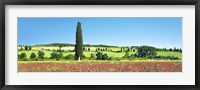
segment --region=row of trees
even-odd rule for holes
[[[52,47],[50,46],[55,47],[60,47],[58,46],[67,47],[73,47],[76,45],[74,44],[60,43],[53,43],[49,44],[39,44],[34,46],[46,46],[50,47],[48,46]],[[110,48],[114,47],[118,47],[118,46],[104,45],[101,44],[97,45],[84,44],[85,47],[106,47]],[[23,45],[18,45],[21,46]]]
[[[135,52],[135,49],[133,48],[121,48],[121,52]]]
[[[101,51],[112,51],[112,49],[106,48],[96,48],[96,52]]]
[[[83,47],[83,51],[90,51],[90,47]]]
[[[96,52],[101,51],[112,51],[112,49],[106,48],[96,48]],[[90,51],[91,50],[90,47],[83,47],[83,51]]]
[[[182,49],[181,48],[179,49],[175,47],[176,48],[171,49],[173,48],[165,49],[167,48],[157,49],[157,51],[171,51],[178,52],[182,52]]]
[[[32,47],[30,46],[20,46],[20,50],[32,50]]]
[[[64,57],[62,53],[52,52],[50,55],[49,59],[55,59],[58,60],[62,58],[68,60],[72,60],[76,59],[76,56],[72,54],[69,54]],[[43,51],[39,51],[37,54],[37,56],[33,51],[29,57],[31,59],[38,59],[36,58],[41,59],[45,59],[43,58],[48,59],[48,58],[43,57],[45,56],[45,53]],[[98,60],[107,60],[108,57],[107,54],[105,54],[104,53],[103,56],[101,52],[100,54],[98,53],[97,52],[96,56],[92,53],[89,59],[96,59],[98,56]],[[26,53],[22,53],[18,55],[18,58],[21,60],[28,60],[27,54]],[[84,55],[83,54],[81,58],[84,59],[87,57]],[[100,57],[104,56],[103,57],[103,58]],[[106,58],[105,57],[105,56],[106,55]]]
[[[39,51],[37,54],[37,57],[36,54],[33,52],[32,52],[29,58],[32,59],[39,58],[43,59],[45,54],[43,51]],[[18,55],[18,58],[23,60],[27,60],[27,56],[26,53],[22,53]]]

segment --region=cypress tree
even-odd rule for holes
[[[32,50],[32,47],[30,46],[27,48],[30,50]]]
[[[25,50],[28,50],[28,46],[25,46]]]
[[[76,39],[75,52],[75,59],[78,60],[80,56],[80,61],[82,59],[83,53],[83,41],[82,34],[81,23],[79,22],[78,21],[76,35]]]
[[[21,45],[21,50],[23,50],[22,46]]]

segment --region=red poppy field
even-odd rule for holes
[[[84,62],[68,63],[50,62],[45,62],[39,63],[36,62],[32,63],[18,63],[18,72],[182,72],[182,63],[180,62],[120,62],[116,63],[100,62],[96,62],[90,63]]]

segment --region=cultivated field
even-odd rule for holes
[[[18,71],[21,72],[181,72],[182,70],[182,63],[179,61],[172,61],[174,62],[166,61],[156,61],[152,62],[148,61],[142,61],[126,62],[128,61],[122,62],[108,62],[110,61],[99,62],[93,61],[95,62],[72,62],[74,61],[68,62],[70,61],[50,62],[43,61],[39,62],[19,62]]]

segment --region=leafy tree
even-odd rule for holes
[[[78,22],[76,34],[76,38],[75,51],[75,59],[78,60],[80,56],[81,61],[82,60],[83,50],[82,51],[83,47],[83,43],[82,32],[81,24],[82,23]]]
[[[138,50],[137,53],[138,57],[146,57],[151,58],[156,56],[157,55],[156,48],[155,47],[147,46],[141,46],[137,48],[139,49]]]
[[[97,57],[96,60],[101,60],[102,59],[102,55],[104,55],[100,52],[97,52],[96,57]]]
[[[30,56],[30,59],[32,59],[36,58],[36,55],[33,51]]]
[[[27,57],[26,53],[22,53],[19,55],[20,59],[24,59],[24,61]]]
[[[38,58],[42,58],[43,60],[45,53],[43,51],[39,51],[38,54]]]
[[[97,52],[96,56],[97,56],[96,60],[108,60],[109,58],[107,54],[104,54],[100,52]]]
[[[107,54],[103,54],[102,56],[102,60],[108,60],[109,58]]]
[[[58,53],[54,52],[50,54],[52,56],[49,58],[53,59],[56,59],[58,55],[56,54]]]

